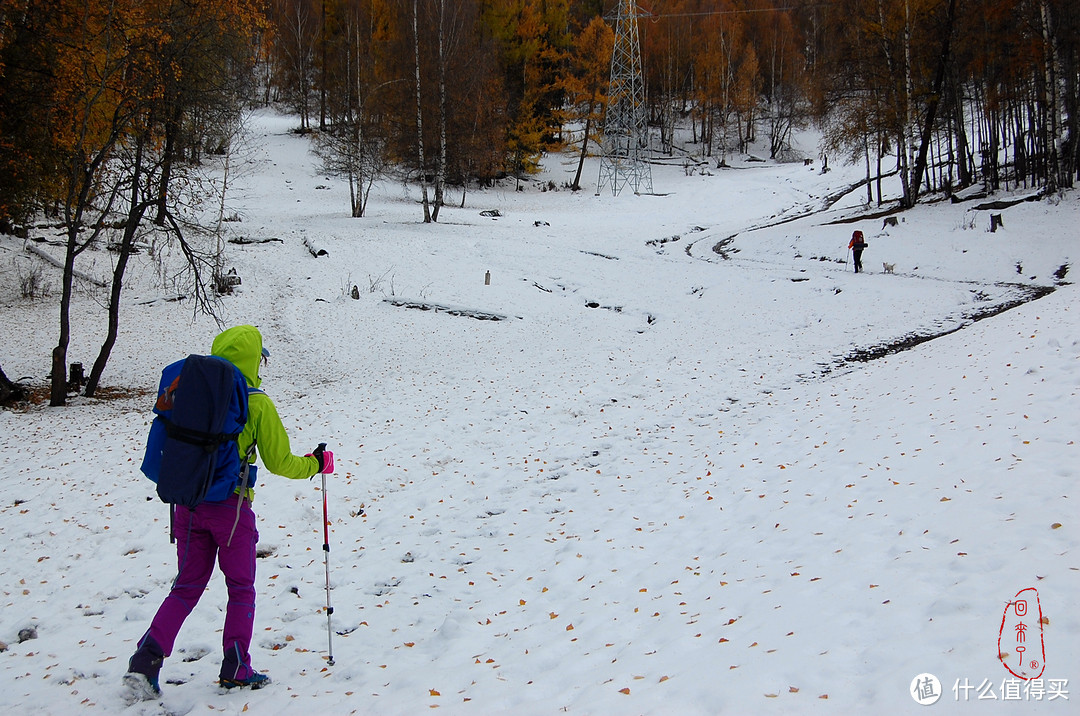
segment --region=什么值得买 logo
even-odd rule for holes
[[[911,682],[909,691],[913,699],[921,705],[932,705],[940,699],[942,692],[940,680],[934,675],[929,673],[923,673],[916,676]]]

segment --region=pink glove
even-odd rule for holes
[[[319,473],[324,474],[330,474],[334,473],[334,459],[333,452],[325,449],[325,443],[320,443],[316,449],[312,453],[308,453],[306,457],[315,457],[319,465]]]

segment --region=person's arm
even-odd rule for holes
[[[249,420],[245,433],[252,428],[257,442],[257,450],[266,469],[275,474],[292,479],[305,479],[319,473],[319,463],[315,457],[304,457],[295,455],[291,452],[290,441],[274,405],[268,396],[262,393],[254,393],[249,396]],[[251,443],[241,438],[241,443],[246,445]],[[243,436],[250,439],[250,434]]]

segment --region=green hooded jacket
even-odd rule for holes
[[[264,392],[249,393],[249,417],[245,427],[238,440],[238,449],[242,460],[254,440],[265,468],[275,474],[292,479],[306,479],[318,473],[319,467],[317,458],[296,456],[292,453],[289,438],[273,403]],[[211,351],[213,355],[226,359],[238,367],[252,388],[259,388],[261,384],[259,373],[263,343],[261,334],[255,326],[241,325],[226,329],[214,339]]]

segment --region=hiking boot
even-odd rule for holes
[[[148,700],[160,696],[159,675],[164,657],[163,651],[154,639],[147,635],[129,660],[128,671],[124,677],[124,681],[140,700]]]
[[[270,683],[270,679],[267,675],[254,671],[251,675],[244,679],[220,677],[219,681],[219,685],[227,689],[242,688],[246,687],[255,690],[262,688]]]
[[[160,689],[156,684],[152,684],[145,675],[133,672],[128,672],[123,677],[123,685],[126,691],[123,697],[126,703],[130,705],[137,702],[146,701],[153,701],[159,699],[161,695]]]

